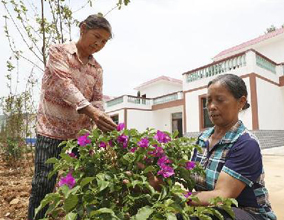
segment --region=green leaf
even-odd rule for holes
[[[100,208],[99,210],[93,211],[90,213],[90,217],[101,214],[111,214],[111,216],[117,219],[118,219],[116,215],[115,214],[112,209],[106,208]]]
[[[215,216],[220,220],[224,220],[224,218],[222,214],[216,209],[212,209],[212,211],[214,215]]]
[[[99,191],[103,191],[105,189],[109,186],[109,182],[104,180],[99,180],[101,179],[97,180],[97,184],[98,184]]]
[[[65,153],[61,153],[60,156],[62,159],[68,162],[72,162],[73,158],[69,156],[69,155]]]
[[[53,164],[58,162],[58,159],[54,157],[52,158],[50,158],[44,163],[49,164]]]
[[[176,220],[177,219],[175,214],[173,213],[168,213],[166,214],[167,220]]]
[[[82,188],[89,183],[95,179],[95,177],[86,177],[82,179],[80,183],[80,185]]]
[[[226,211],[234,220],[235,218],[235,214],[230,206],[222,206],[222,209]]]
[[[155,170],[154,166],[149,166],[145,168],[143,172],[144,173],[146,173],[151,172]]]
[[[41,202],[39,207],[37,209],[36,207],[35,214],[36,216],[38,212],[42,209],[48,204],[54,200],[55,198],[59,198],[60,196],[59,194],[53,193],[49,193],[51,194],[47,194],[43,200]]]
[[[152,214],[154,210],[150,207],[148,206],[144,206],[146,207],[143,207],[139,209],[137,214],[130,219],[133,220],[144,220],[148,219],[151,214]]]
[[[65,218],[65,220],[76,220],[77,218],[77,213],[71,213],[73,212],[69,213],[68,213]]]
[[[71,210],[75,208],[75,207],[78,203],[79,200],[77,195],[73,195],[71,194],[65,201],[63,207],[66,212],[70,212]]]
[[[198,218],[201,220],[212,220],[212,218],[210,216],[202,214],[198,215]]]

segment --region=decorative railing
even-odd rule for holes
[[[187,82],[190,82],[198,80],[202,78],[204,78],[212,76],[229,71],[235,69],[245,66],[246,66],[246,55],[247,54],[243,53],[228,59],[221,61],[219,61],[215,63],[202,67],[196,70],[191,71],[187,73]]]
[[[108,108],[109,107],[122,103],[123,103],[123,96],[117,98],[107,101],[106,103]]]
[[[172,94],[156,98],[153,99],[153,103],[154,105],[166,103],[172,101],[174,101],[178,99],[178,93],[173,93],[175,94]]]
[[[276,74],[276,64],[264,57],[259,55],[260,54],[256,54],[256,64],[260,67],[265,69],[271,72]]]
[[[139,97],[131,96],[127,96],[127,101],[130,103],[139,104],[146,105],[150,105],[150,99],[143,98]]]

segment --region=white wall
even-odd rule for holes
[[[140,91],[141,96],[146,93],[146,97],[149,98],[155,98],[161,96],[179,91],[183,90],[182,89],[182,84],[178,84],[172,83],[165,81],[158,81],[144,88],[141,88]]]
[[[154,111],[153,116],[154,118],[155,128],[160,130],[165,131],[172,132],[172,114],[175,113],[182,112],[183,115],[183,106],[177,106],[175,107],[167,108]]]
[[[284,62],[284,34],[281,34],[283,35],[275,38],[276,39],[271,39],[271,41],[258,46],[258,47],[254,48],[259,52],[272,60],[277,63],[281,63]]]
[[[239,118],[244,124],[247,128],[247,129],[252,130],[252,109],[251,107],[245,110],[240,112],[239,114]],[[247,87],[248,96],[247,99],[248,102],[251,106],[251,93],[250,82],[249,77],[245,77],[247,78],[243,78],[244,81]]]
[[[283,87],[279,87],[263,80],[258,78],[257,79],[257,89],[258,105],[259,127],[260,130],[283,130],[284,128],[284,91]]]
[[[185,105],[186,113],[186,127],[187,131],[185,132],[199,132],[199,95],[203,95],[207,93],[207,89],[201,89],[196,91],[187,93],[185,95],[185,99],[186,107]]]
[[[146,130],[146,128],[155,127],[155,125],[153,117],[153,112],[151,111],[147,111],[131,109],[128,109],[127,112],[127,128],[129,129],[134,128],[138,130],[140,132],[142,132]]]
[[[176,107],[162,109],[154,111],[145,111],[129,109],[127,111],[127,128],[136,128],[139,132],[145,131],[146,128],[156,128],[154,129],[165,131],[172,132],[172,113],[184,112],[183,111],[183,106],[178,106]]]

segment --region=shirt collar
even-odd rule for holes
[[[231,127],[222,138],[219,143],[221,144],[234,143],[246,130],[245,126],[243,125],[242,121],[239,120],[236,124]],[[215,127],[213,127],[203,132],[199,138],[201,140],[205,142],[208,141],[208,140],[213,133]]]
[[[71,54],[76,54],[77,56],[77,50],[76,43],[74,42],[69,42],[71,43],[67,43],[65,46],[67,52]],[[88,64],[93,65],[91,66],[99,67],[99,65],[92,55],[90,55],[89,58]]]

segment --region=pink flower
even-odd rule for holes
[[[157,145],[154,145],[155,149],[154,151],[149,151],[148,154],[153,156],[156,157],[160,157],[164,155],[164,151],[162,147],[157,147]]]
[[[107,146],[108,145],[104,142],[100,142],[99,147],[102,148],[106,148]]]
[[[123,134],[121,135],[117,138],[117,141],[123,145],[123,148],[127,148],[128,136],[127,136]]]
[[[156,135],[153,137],[161,143],[166,143],[170,141],[171,139],[168,135],[164,133],[159,130],[158,130]]]
[[[195,166],[196,165],[195,162],[189,161],[187,163],[186,161],[185,168],[188,170],[192,170]]]
[[[167,178],[175,174],[174,171],[175,170],[171,167],[164,164],[163,165],[162,163],[161,170],[156,174],[161,175],[165,178]]]
[[[160,166],[164,165],[162,164],[172,163],[172,160],[171,162],[165,154],[164,157],[163,155],[160,159],[159,157],[157,164]]]
[[[90,133],[86,133],[85,135],[79,137],[78,140],[78,144],[81,146],[85,146],[90,143],[91,143],[91,140],[88,138],[89,134]]]
[[[74,178],[71,173],[69,173],[65,176],[67,177],[62,177],[59,182],[59,187],[64,186],[62,185],[67,185],[70,189],[73,188],[76,183],[75,179]]]
[[[186,196],[184,197],[187,198],[192,195],[192,192],[188,191],[182,195]]]
[[[134,153],[137,149],[137,147],[134,147],[130,149],[130,152]]]
[[[72,152],[67,154],[70,155],[68,156],[75,158],[77,158],[75,154]]]
[[[125,124],[123,123],[119,123],[117,126],[117,131],[120,131],[124,129],[125,128]]]
[[[149,140],[147,138],[143,138],[137,143],[139,147],[143,148],[147,148],[149,145]]]

